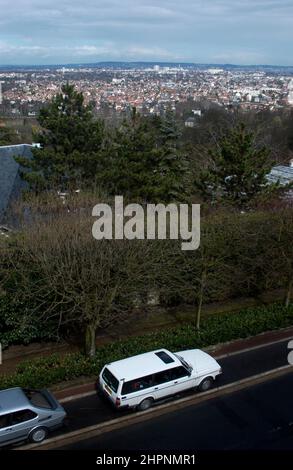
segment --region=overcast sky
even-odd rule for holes
[[[293,65],[292,51],[293,37],[293,0],[0,0],[0,64],[32,64],[81,63],[114,60],[168,61],[214,63]]]

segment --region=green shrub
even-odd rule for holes
[[[71,380],[78,377],[98,375],[104,364],[146,351],[163,347],[174,351],[192,348],[201,348],[235,339],[244,338],[268,331],[291,326],[293,322],[293,303],[287,308],[277,304],[266,307],[250,308],[234,314],[229,313],[214,315],[203,320],[201,331],[197,332],[195,323],[190,323],[179,327],[122,340],[100,347],[94,359],[90,359],[79,353],[70,354],[63,356],[56,354],[20,363],[15,373],[10,375],[0,377],[0,388],[6,388],[14,386],[30,387],[34,388],[45,387],[65,381]]]
[[[15,299],[8,295],[0,297],[0,327],[1,337],[0,337],[2,348],[3,349],[12,344],[29,344],[35,341],[41,341],[56,340],[56,329],[52,321],[50,322],[46,322],[46,327],[45,329],[42,321],[36,316],[32,315],[33,306],[20,301],[19,299]]]

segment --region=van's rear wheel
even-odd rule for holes
[[[200,392],[204,392],[208,390],[212,387],[213,383],[213,379],[212,377],[208,377],[203,380],[198,387],[198,388]]]
[[[30,433],[29,438],[29,440],[34,443],[39,443],[41,442],[47,437],[48,433],[48,432],[47,428],[43,427],[40,427],[35,429]]]
[[[153,399],[149,398],[148,398],[144,400],[138,405],[137,409],[140,411],[145,411],[150,408],[153,404]]]

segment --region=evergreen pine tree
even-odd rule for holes
[[[166,195],[168,200],[173,200],[182,201],[186,198],[188,190],[187,185],[187,161],[186,156],[180,147],[180,142],[181,134],[175,119],[175,115],[169,108],[161,122],[160,131],[160,146],[157,153],[158,170],[157,173],[158,182],[157,183],[160,188],[162,195]]]
[[[13,130],[3,126],[4,127],[0,126],[0,145],[3,145],[1,146],[12,144],[13,141],[15,141],[16,136],[14,131]]]
[[[184,163],[178,151],[177,144],[179,136],[174,119],[167,116],[166,119],[141,117],[134,111],[130,119],[122,124],[115,132],[112,143],[109,148],[105,162],[106,171],[101,175],[106,190],[112,194],[121,194],[130,198],[140,199],[149,202],[167,202],[178,199],[182,200],[184,189],[183,179],[184,175]]]
[[[244,124],[240,124],[230,130],[221,138],[216,146],[209,151],[209,154],[211,162],[208,168],[200,172],[199,176],[196,181],[196,185],[202,194],[206,199],[226,201],[241,208],[247,207],[254,198],[263,193],[268,191],[267,179],[267,175],[270,171],[272,166],[272,162],[269,149],[263,146],[257,146],[254,133],[247,130]]]
[[[20,158],[16,159],[20,164],[30,170],[24,174],[24,178],[31,183],[32,187],[39,189],[61,188],[66,189],[93,185],[100,166],[100,154],[104,133],[103,123],[96,121],[93,116],[91,107],[85,105],[83,95],[75,90],[74,86],[67,84],[62,86],[61,92],[52,101],[49,105],[40,111],[39,120],[42,130],[35,136],[35,140],[41,144],[41,149],[33,148],[33,158],[29,160]]]

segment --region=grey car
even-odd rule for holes
[[[56,429],[63,425],[66,413],[63,408],[48,390],[31,390],[18,387],[0,391],[0,447],[21,441],[29,440],[31,442],[42,442],[47,436],[49,431]]]

